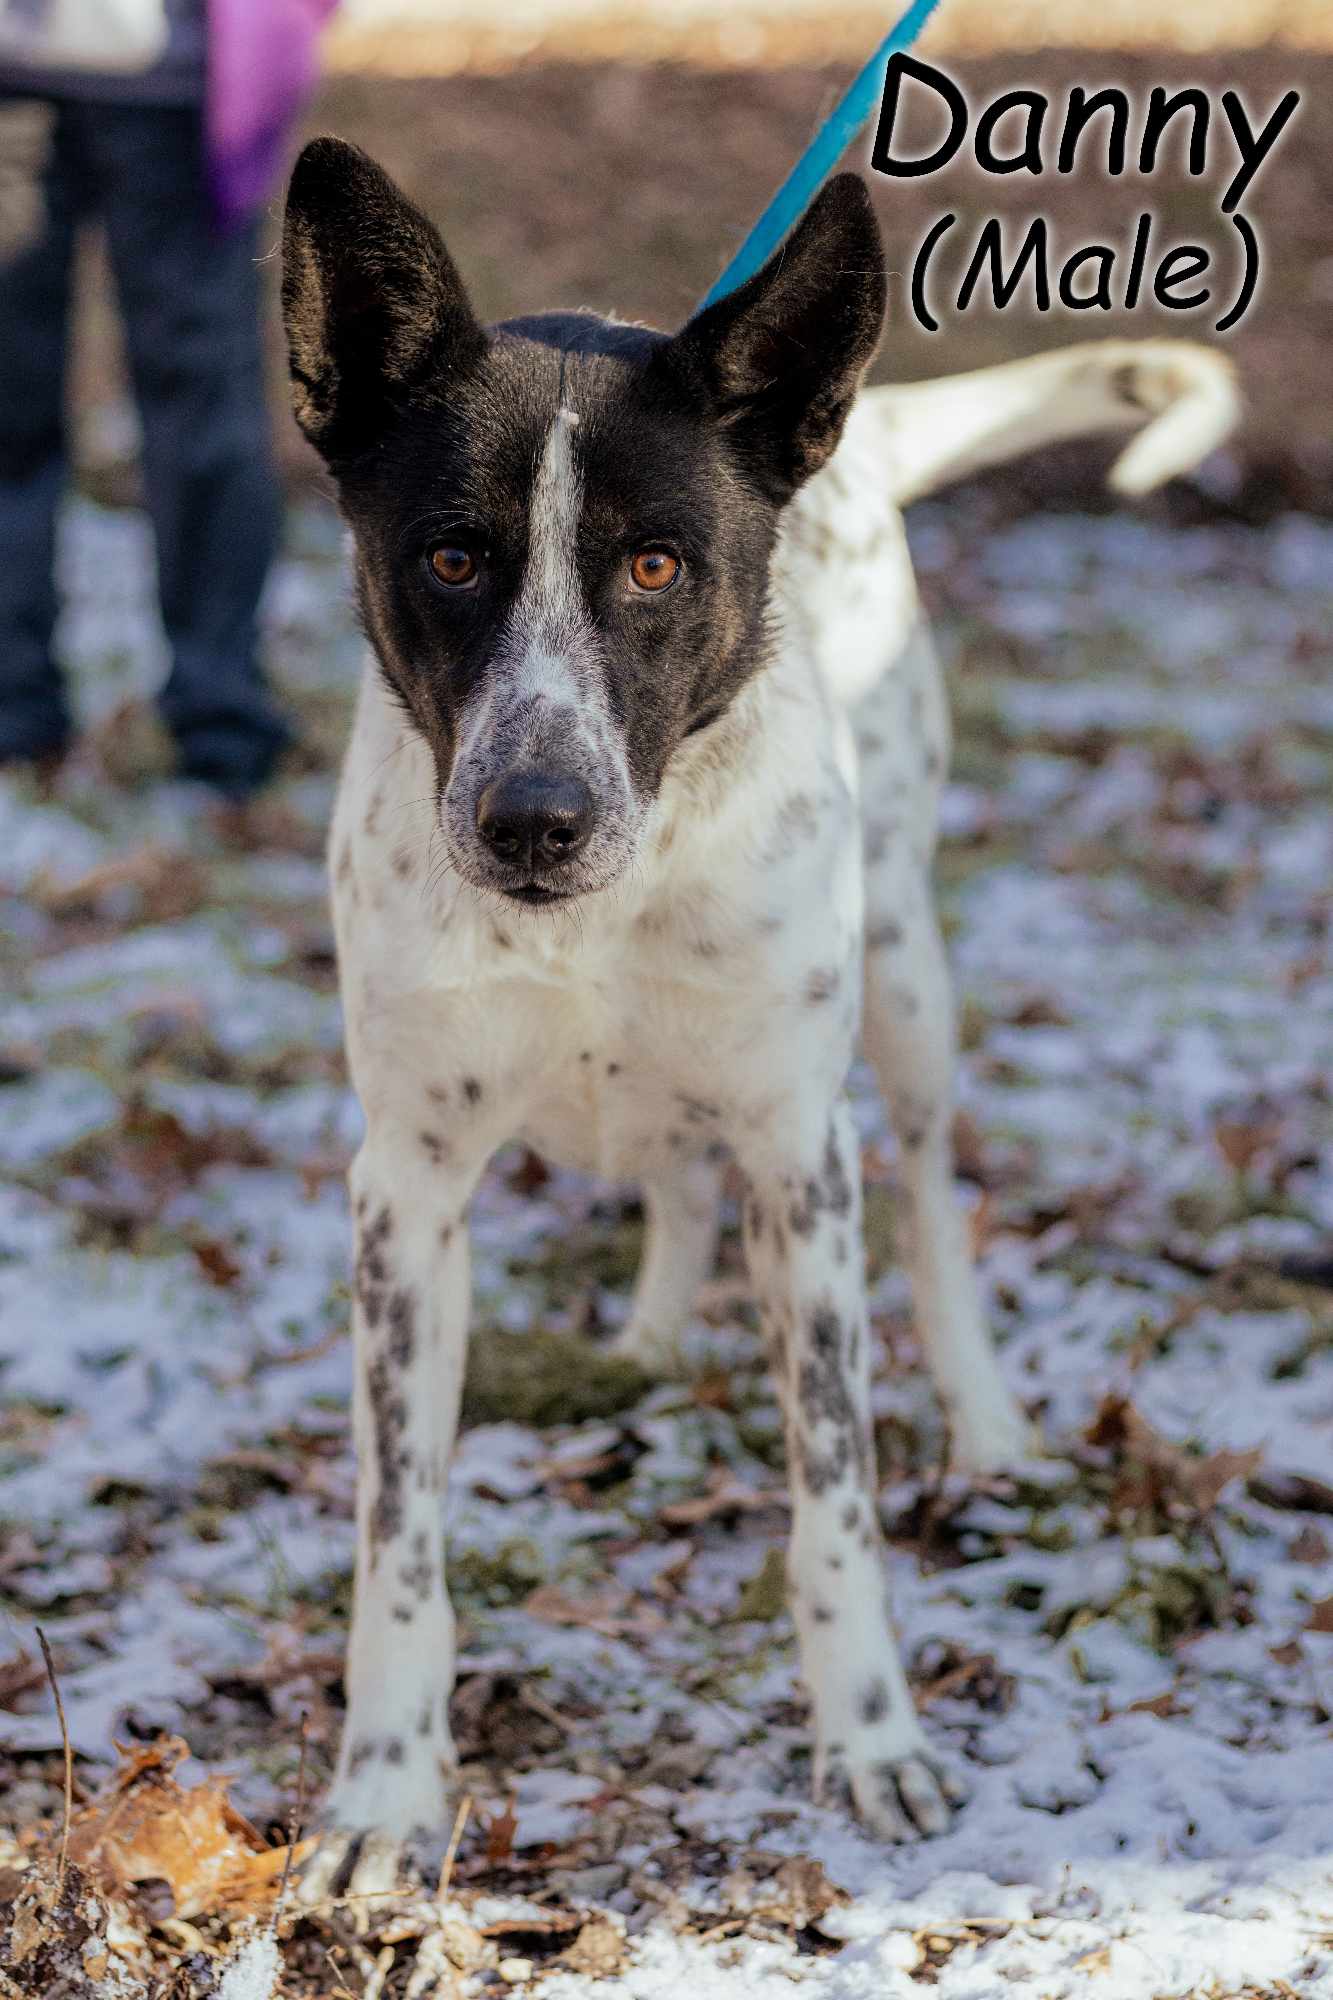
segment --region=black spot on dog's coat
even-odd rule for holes
[[[384,1307],[389,1277],[386,1247],[393,1233],[393,1218],[388,1205],[383,1206],[373,1221],[366,1221],[365,1197],[360,1197],[357,1210],[361,1225],[354,1277],[356,1295],[367,1325],[373,1329],[378,1326]]]
[[[400,1370],[407,1368],[413,1358],[415,1346],[416,1302],[411,1290],[400,1288],[391,1293],[388,1303],[388,1354],[393,1365]]]
[[[372,1424],[376,1494],[370,1520],[371,1549],[375,1549],[401,1531],[404,1518],[404,1480],[412,1460],[403,1443],[408,1421],[408,1406],[399,1379],[399,1372],[387,1356],[381,1353],[370,1363],[366,1377]]]
[[[871,924],[867,929],[865,941],[868,951],[895,949],[903,943],[903,931],[901,923],[894,919],[885,919]]]
[[[869,1727],[886,1719],[891,1710],[891,1700],[887,1682],[881,1677],[877,1677],[861,1691],[858,1707],[861,1721]]]

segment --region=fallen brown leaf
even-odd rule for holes
[[[1263,1453],[1258,1447],[1243,1451],[1221,1450],[1202,1460],[1186,1460],[1184,1477],[1197,1507],[1202,1512],[1209,1511],[1216,1503],[1225,1487],[1234,1479],[1245,1480],[1259,1468]]]
[[[1010,1025],[1022,1028],[1045,1026],[1070,1026],[1070,1016],[1051,995],[1034,991],[1004,1017]]]
[[[691,1399],[698,1407],[719,1409],[728,1412],[734,1410],[734,1386],[730,1372],[719,1367],[707,1370],[693,1381],[690,1390]]]
[[[486,1825],[486,1861],[489,1867],[494,1868],[502,1865],[511,1858],[514,1848],[514,1837],[517,1830],[517,1818],[514,1802],[511,1798],[503,1812],[492,1815]]]
[[[1015,1677],[999,1668],[994,1654],[982,1653],[951,1660],[932,1680],[914,1689],[916,1707],[923,1709],[944,1698],[957,1695],[970,1695],[981,1708],[1004,1714],[1012,1705],[1018,1688]]]
[[[190,1248],[203,1274],[209,1282],[220,1289],[227,1289],[235,1285],[243,1274],[243,1267],[223,1242],[216,1239],[204,1238],[193,1240]]]
[[[21,1649],[16,1655],[0,1663],[0,1709],[12,1709],[18,1697],[45,1685],[47,1672],[35,1655]]]
[[[1331,1552],[1326,1537],[1314,1525],[1306,1524],[1295,1536],[1287,1550],[1288,1560],[1311,1565],[1321,1565],[1329,1560]]]
[[[59,883],[40,872],[28,892],[47,914],[60,918],[102,914],[106,899],[126,890],[135,896],[137,914],[153,922],[177,921],[201,907],[208,889],[203,872],[189,856],[150,844],[97,865],[73,882]]]
[[[1280,1119],[1273,1113],[1257,1112],[1247,1118],[1217,1119],[1213,1126],[1214,1141],[1226,1162],[1237,1173],[1246,1173],[1259,1156],[1273,1147],[1281,1137],[1282,1128]]]
[[[570,1971],[594,1978],[609,1978],[618,1975],[624,1968],[627,1950],[625,1935],[615,1924],[602,1916],[585,1921],[576,1939],[560,1953],[559,1964]]]
[[[952,1138],[956,1170],[963,1178],[984,1185],[987,1179],[988,1162],[986,1140],[976,1120],[966,1110],[959,1108],[954,1114],[952,1125]]]
[[[971,1253],[974,1258],[981,1258],[993,1237],[997,1210],[994,1198],[989,1190],[983,1190],[980,1199],[968,1213],[967,1222]]]
[[[1084,1436],[1089,1444],[1110,1449],[1116,1458],[1117,1479],[1112,1501],[1117,1511],[1130,1512],[1153,1508],[1183,1508],[1198,1515],[1212,1511],[1227,1483],[1254,1475],[1263,1459],[1259,1448],[1242,1452],[1223,1450],[1202,1459],[1157,1432],[1125,1396],[1113,1393],[1105,1396]]]
[[[145,1882],[162,1881],[169,1887],[175,1917],[184,1918],[220,1912],[252,1913],[267,1907],[275,1898],[287,1859],[287,1847],[271,1847],[228,1801],[228,1778],[213,1775],[191,1789],[180,1786],[172,1774],[190,1751],[182,1738],[162,1738],[142,1749],[117,1746],[122,1763],[112,1779],[74,1819],[69,1836],[69,1859],[108,1892],[123,1892]]]
[[[614,1587],[588,1598],[574,1600],[553,1583],[536,1588],[524,1602],[523,1610],[544,1622],[586,1628],[612,1638],[645,1637],[661,1629],[664,1621],[656,1611],[646,1605],[636,1604],[630,1594]]]
[[[754,1488],[743,1485],[724,1466],[713,1467],[705,1493],[689,1499],[668,1503],[659,1508],[658,1519],[663,1525],[674,1528],[697,1526],[712,1520],[789,1504],[786,1493],[779,1488]]]
[[[1122,1713],[1148,1713],[1161,1718],[1168,1718],[1180,1712],[1174,1690],[1168,1690],[1156,1696],[1141,1698],[1128,1704]]]
[[[777,1868],[774,1879],[783,1896],[783,1918],[797,1930],[819,1923],[831,1909],[847,1904],[850,1899],[847,1892],[829,1879],[821,1862],[814,1857],[800,1856],[787,1859]]]

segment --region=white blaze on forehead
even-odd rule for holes
[[[516,608],[518,624],[529,644],[546,653],[567,653],[572,647],[584,618],[576,557],[578,528],[583,496],[582,476],[573,451],[573,435],[580,419],[562,403],[548,430],[531,496],[528,561]]]
[[[563,754],[598,770],[602,792],[627,797],[631,789],[623,742],[613,741],[608,692],[597,631],[582,589],[577,560],[578,533],[583,503],[583,477],[575,446],[580,417],[566,405],[562,395],[544,438],[529,503],[528,554],[521,584],[495,657],[500,671],[488,677],[490,689],[462,746],[465,757],[501,723],[514,760],[550,756],[558,740]]]

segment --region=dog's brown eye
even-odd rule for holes
[[[659,548],[646,548],[636,553],[630,564],[630,576],[635,588],[645,592],[660,592],[674,582],[680,567],[678,559],[667,550]]]
[[[470,584],[476,577],[477,565],[473,556],[462,548],[445,544],[431,550],[429,561],[433,574],[438,581],[451,587],[461,587]]]

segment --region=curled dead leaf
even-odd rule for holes
[[[492,1816],[486,1824],[486,1848],[485,1853],[487,1865],[492,1868],[503,1865],[511,1858],[514,1850],[514,1840],[518,1825],[514,1799],[510,1799],[503,1811]]]
[[[666,1527],[677,1528],[697,1526],[714,1519],[736,1517],[740,1514],[789,1504],[786,1493],[778,1488],[756,1488],[743,1485],[727,1468],[719,1466],[710,1472],[707,1491],[692,1498],[668,1503],[659,1508],[658,1518]]]
[[[1145,1713],[1154,1715],[1160,1718],[1168,1718],[1179,1712],[1179,1707],[1174,1690],[1168,1690],[1156,1696],[1141,1698],[1128,1704],[1123,1713]]]
[[[786,1919],[796,1930],[820,1923],[830,1910],[850,1902],[848,1893],[830,1880],[821,1862],[814,1857],[798,1856],[785,1861],[777,1868],[774,1879],[782,1895]]]
[[[74,1817],[69,1836],[69,1859],[107,1891],[124,1893],[146,1883],[164,1884],[173,1908],[162,1913],[184,1918],[220,1912],[249,1913],[267,1908],[276,1896],[287,1859],[287,1847],[269,1847],[259,1833],[228,1801],[229,1778],[212,1776],[192,1788],[181,1787],[173,1773],[190,1752],[182,1738],[159,1738],[154,1744],[138,1748],[118,1747],[121,1765],[107,1785]],[[306,1842],[294,1858],[309,1850]]]
[[[594,1917],[585,1922],[574,1941],[561,1953],[558,1962],[564,1969],[593,1978],[608,1978],[616,1976],[623,1970],[627,1951],[625,1935],[614,1923],[603,1917]]]
[[[216,1238],[196,1238],[190,1247],[202,1274],[210,1283],[220,1289],[227,1289],[235,1285],[243,1275],[244,1267],[225,1244]]]
[[[634,1600],[628,1592],[612,1587],[588,1598],[574,1599],[554,1584],[544,1584],[530,1593],[522,1606],[528,1614],[548,1623],[586,1628],[611,1638],[646,1637],[661,1629],[664,1621],[655,1610]]]
[[[189,915],[203,904],[207,893],[206,876],[189,855],[151,844],[102,862],[72,882],[60,882],[40,871],[28,893],[48,915],[61,919],[115,915],[126,897],[131,898],[136,914],[155,922],[170,922]]]
[[[943,1698],[960,1697],[970,1699],[980,1708],[997,1713],[1005,1713],[1013,1704],[1017,1690],[1016,1676],[1001,1670],[993,1653],[959,1654],[956,1649],[949,1649],[933,1678],[914,1688],[916,1706],[922,1711]]]
[[[17,1654],[0,1663],[0,1710],[13,1709],[19,1697],[30,1693],[46,1685],[46,1673],[43,1664],[33,1654],[21,1649]]]
[[[1181,1508],[1193,1514],[1206,1514],[1215,1507],[1224,1489],[1234,1480],[1251,1478],[1263,1460],[1259,1447],[1244,1451],[1222,1450],[1201,1458],[1160,1434],[1123,1395],[1113,1393],[1105,1396],[1084,1435],[1088,1444],[1108,1449],[1115,1455],[1117,1478],[1112,1503],[1119,1512]]]
[[[1244,1174],[1263,1153],[1272,1149],[1280,1140],[1282,1133],[1281,1119],[1271,1110],[1256,1109],[1249,1117],[1217,1118],[1213,1127],[1214,1141],[1226,1162],[1236,1173]]]

